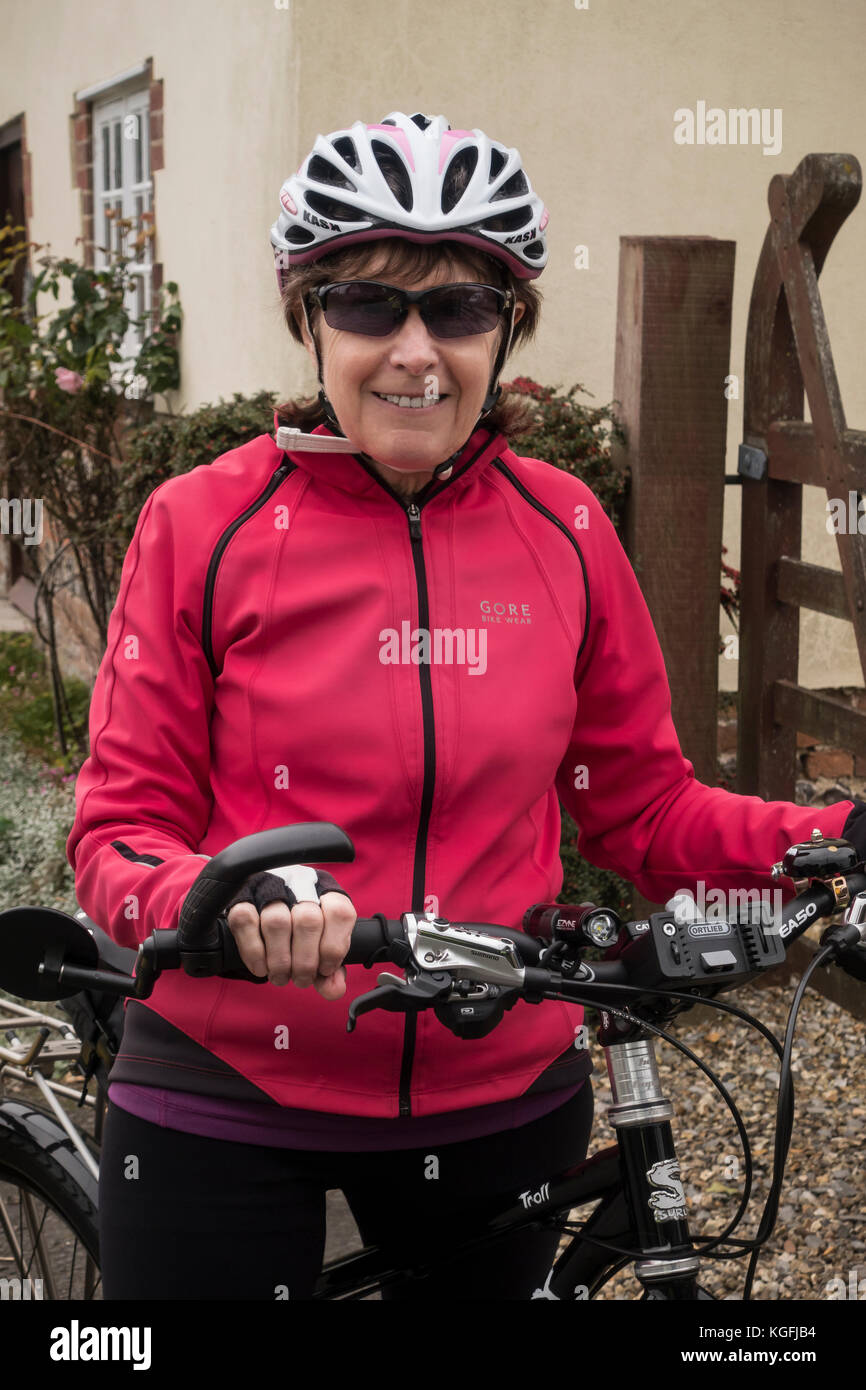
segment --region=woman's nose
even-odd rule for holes
[[[439,350],[436,341],[424,323],[417,305],[410,305],[405,319],[395,334],[390,350],[390,359],[392,363],[406,366],[417,373],[421,368],[431,365],[438,360]]]

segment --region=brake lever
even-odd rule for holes
[[[444,972],[426,973],[409,982],[388,972],[383,972],[377,977],[378,983],[375,989],[357,997],[350,1005],[346,1031],[353,1032],[359,1015],[377,1008],[394,1012],[417,1013],[434,1005],[436,1001],[451,993],[452,983],[450,975]]]

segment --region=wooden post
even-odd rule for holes
[[[621,237],[614,395],[628,439],[627,448],[615,451],[614,462],[632,470],[624,544],[656,627],[671,686],[672,714],[683,751],[701,782],[716,784],[720,583],[727,409],[726,380],[729,370],[735,243],[708,237]],[[634,912],[647,910],[645,901],[635,893]]]

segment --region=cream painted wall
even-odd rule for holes
[[[589,2],[582,10],[570,0],[366,0],[154,0],[131,4],[68,0],[51,4],[52,22],[35,21],[29,0],[5,0],[1,121],[25,110],[33,163],[34,237],[68,253],[79,231],[77,194],[71,187],[68,123],[75,91],[152,55],[155,78],[164,78],[166,168],[155,175],[157,254],[168,278],[178,280],[186,316],[178,409],[266,386],[287,394],[311,387],[313,374],[280,319],[268,240],[282,182],[309,149],[316,135],[397,109],[445,114],[454,126],[475,126],[520,149],[531,179],[550,209],[550,262],[541,281],[547,303],[538,337],[507,368],[549,383],[584,383],[598,405],[611,399],[620,235],[710,235],[737,241],[731,370],[741,374],[749,292],[768,217],[766,191],[773,174],[790,173],[808,151],[848,151],[866,165],[866,88],[862,76],[866,7],[850,0],[731,0],[723,6],[696,0]],[[866,425],[862,337],[866,316],[866,207],[860,206],[841,230],[820,281],[846,414],[852,426]],[[675,145],[674,111],[702,101],[708,106],[782,109],[782,152],[766,156],[759,146]],[[849,625],[807,614],[803,617],[800,679],[807,685],[863,684]],[[838,564],[818,491],[807,500],[803,558]],[[733,564],[739,553],[739,489],[729,488],[724,538]],[[734,471],[742,421],[741,400],[729,404],[727,471]],[[723,689],[736,686],[733,663],[719,661]],[[589,269],[574,269],[574,247],[588,247]]]
[[[165,168],[155,173],[156,258],[164,263],[165,278],[178,281],[185,319],[182,341],[182,389],[173,400],[174,409],[192,409],[204,401],[280,384],[287,374],[280,361],[287,353],[268,238],[280,186],[295,158],[297,82],[292,13],[266,0],[139,0],[48,0],[53,23],[36,22],[30,0],[4,0],[0,122],[25,111],[33,177],[33,239],[50,242],[56,254],[73,254],[81,230],[78,192],[73,187],[69,126],[75,92],[115,75],[152,56],[154,79],[164,79]]]

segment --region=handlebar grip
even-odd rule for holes
[[[403,965],[411,959],[411,953],[405,937],[401,920],[388,919],[377,913],[372,919],[358,918],[353,929],[350,948],[342,964],[347,965],[363,965],[368,968],[378,961]]]
[[[205,876],[203,871],[189,888],[180,913],[178,927],[178,948],[183,953],[193,951],[205,953],[209,956],[220,951],[222,936],[218,924],[220,913],[238,889],[216,878]],[[233,939],[225,924],[229,939]]]
[[[385,919],[382,915],[369,919],[358,918],[353,929],[350,948],[342,963],[369,966],[380,960],[399,964],[408,959],[409,949],[404,937],[401,921]],[[256,976],[246,968],[240,956],[235,938],[225,918],[220,916],[214,923],[217,945],[213,956],[218,957],[217,968],[211,972],[223,978],[237,979],[257,984],[267,983],[267,976]]]
[[[237,979],[257,984],[264,984],[268,982],[268,977],[255,975],[247,969],[240,956],[236,940],[225,918],[220,916],[215,923],[219,934],[220,942],[221,968],[216,973],[223,978]]]

